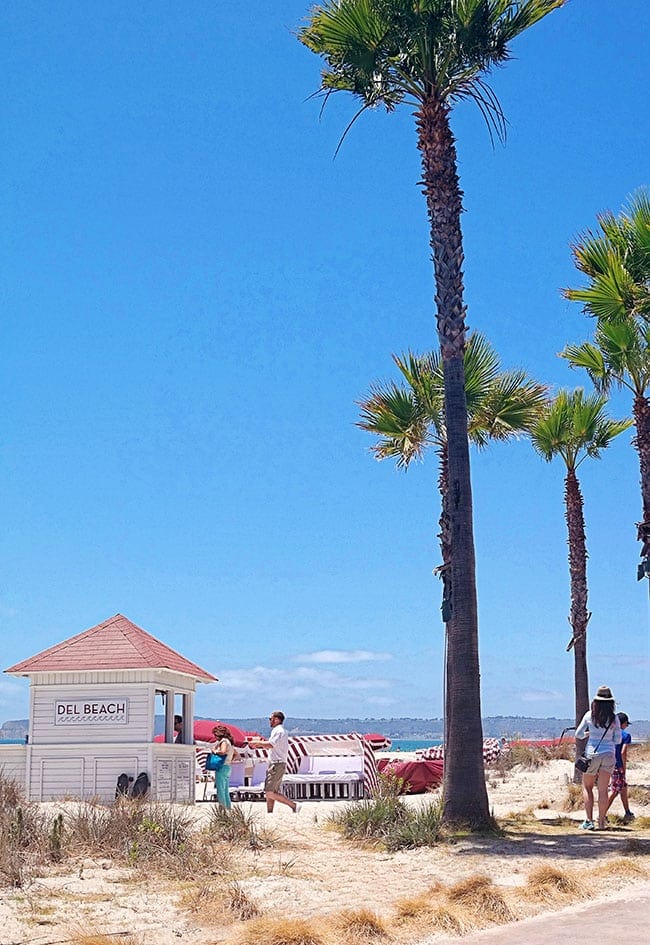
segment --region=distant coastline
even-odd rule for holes
[[[325,719],[288,717],[286,727],[290,735],[325,734],[348,732],[370,733],[375,731],[395,740],[399,739],[437,741],[442,739],[444,724],[442,719],[391,718],[365,719],[353,718]],[[483,718],[483,730],[485,737],[499,737],[533,739],[559,738],[563,731],[567,729],[566,736],[570,737],[573,720],[553,717],[539,718],[512,716],[498,716]],[[5,721],[0,727],[0,742],[24,742],[28,729],[28,719]],[[268,729],[268,719],[261,717],[237,718],[225,717],[221,720],[234,724],[246,731],[265,733]],[[631,733],[634,740],[645,740],[650,738],[650,720],[632,720]],[[156,734],[164,731],[164,718],[160,715],[156,719]]]

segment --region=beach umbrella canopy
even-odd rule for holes
[[[211,730],[217,725],[222,725],[231,732],[235,746],[241,747],[245,744],[248,737],[260,737],[255,733],[245,732],[238,727],[234,725],[216,720],[199,719],[194,721],[193,734],[194,740],[206,742],[214,742],[215,740]],[[163,734],[154,737],[154,742],[164,742],[165,736]]]
[[[217,725],[222,725],[229,730],[233,738],[235,746],[240,747],[244,745],[249,734],[245,732],[237,726],[217,720],[198,719],[194,721],[194,727],[193,732],[195,740],[210,742],[215,740],[211,730]]]
[[[362,737],[370,743],[370,744],[374,751],[389,750],[392,744],[391,739],[378,733],[366,733]]]

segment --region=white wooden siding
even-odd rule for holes
[[[150,743],[126,746],[114,743],[99,748],[94,744],[67,746],[12,746],[31,753],[29,797],[33,800],[50,800],[70,798],[98,799],[107,804],[114,802],[117,779],[122,772],[135,779],[144,770],[151,781],[150,799],[165,802],[194,803],[195,791],[195,750],[193,746]],[[23,779],[26,764],[23,759]]]
[[[120,742],[125,744],[147,741],[153,738],[154,721],[150,687],[115,683],[111,685],[74,687],[48,686],[35,687],[30,730],[30,744],[35,745],[79,744],[91,742],[98,744]],[[128,724],[106,722],[102,723],[77,723],[67,726],[55,724],[55,703],[63,701],[77,702],[90,701],[94,702],[117,698],[128,698]]]
[[[31,683],[33,687],[53,685],[62,687],[73,686],[95,686],[119,684],[138,684],[153,685],[157,688],[172,688],[179,692],[195,692],[196,684],[194,679],[185,675],[164,670],[126,670],[34,673],[30,675]]]
[[[68,797],[75,798],[83,796],[84,762],[83,757],[58,755],[38,759],[32,758],[31,778],[32,784],[30,793],[31,797],[43,801],[48,801]]]

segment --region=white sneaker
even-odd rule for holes
[[[297,814],[301,811],[303,805],[301,804],[303,803],[296,803],[294,813]]]

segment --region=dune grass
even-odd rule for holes
[[[91,932],[78,930],[73,932],[66,942],[70,945],[143,945],[143,941],[142,937],[130,932],[107,933]]]
[[[468,877],[450,887],[447,893],[447,897],[450,903],[461,907],[473,917],[477,924],[504,924],[516,918],[500,890],[495,886],[490,878],[481,874],[476,874]]]
[[[337,918],[336,925],[341,934],[347,939],[360,940],[374,940],[387,937],[388,933],[385,923],[377,914],[366,908],[345,911]]]
[[[646,877],[650,874],[650,870],[643,865],[631,859],[623,857],[618,857],[599,865],[594,871],[600,875],[617,878],[627,879],[629,878],[634,879]]]
[[[575,872],[564,869],[560,869],[550,864],[543,864],[530,871],[524,893],[526,897],[538,902],[549,903],[564,899],[568,900],[585,897],[585,889]]]
[[[272,846],[277,842],[273,832],[264,827],[260,828],[254,814],[243,809],[234,807],[227,810],[217,805],[210,809],[209,823],[207,829],[210,835],[233,844],[256,850]]]
[[[442,801],[439,796],[433,797],[417,808],[408,807],[399,797],[392,796],[386,797],[379,796],[353,805],[348,805],[340,811],[329,816],[328,822],[343,833],[346,838],[376,845],[392,852],[403,849],[412,849],[423,846],[433,846],[441,837]]]
[[[250,921],[240,932],[237,938],[238,945],[326,945],[325,939],[321,935],[310,923],[300,919],[280,919],[263,918]]]

